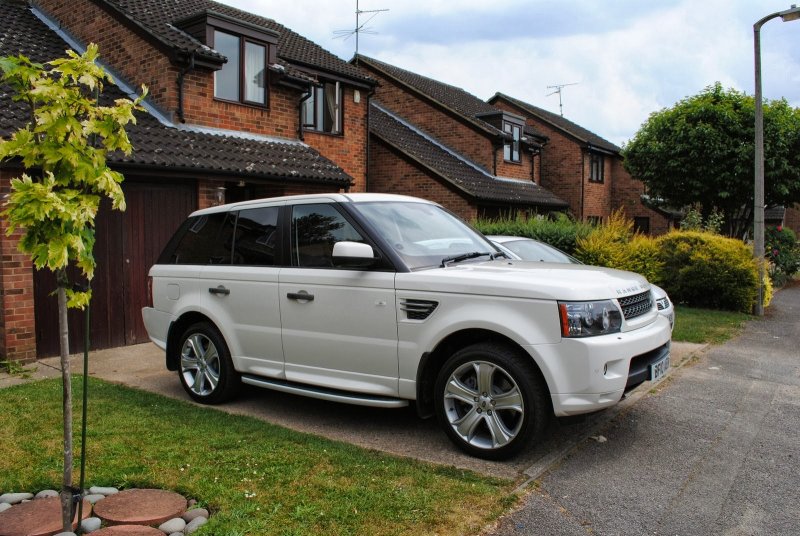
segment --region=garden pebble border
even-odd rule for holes
[[[196,531],[209,520],[209,511],[204,508],[195,508],[197,502],[193,499],[188,502],[189,510],[185,511],[181,516],[165,521],[158,526],[158,530],[167,536],[188,536]],[[22,492],[4,493],[0,495],[0,513],[10,510],[16,505],[33,500],[55,497],[59,495],[58,491],[47,489],[36,493]],[[84,492],[84,499],[88,501],[93,505],[111,495],[119,493],[118,488],[93,486]],[[102,528],[103,521],[98,517],[88,517],[81,522],[81,530],[83,534],[87,534],[98,531]],[[54,536],[76,536],[75,532],[61,532]]]

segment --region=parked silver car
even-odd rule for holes
[[[559,249],[537,240],[523,237],[494,235],[487,237],[506,254],[510,257],[521,260],[529,260],[545,262],[583,264],[579,260]],[[651,283],[653,293],[659,312],[669,320],[671,328],[674,328],[675,312],[673,305],[666,292],[660,287]]]

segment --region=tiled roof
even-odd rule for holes
[[[166,126],[149,114],[139,112],[136,124],[127,128],[135,152],[127,157],[119,153],[109,155],[109,163],[152,169],[163,169],[165,174],[172,172],[222,174],[238,179],[280,179],[295,182],[312,182],[329,184],[335,189],[348,186],[352,180],[342,169],[305,144],[291,140],[268,140],[192,131]],[[43,62],[63,56],[68,45],[49,29],[27,8],[19,4],[10,4],[0,0],[0,56],[24,54],[34,61]],[[0,85],[0,137],[7,137],[30,119],[26,104],[12,101],[9,86]],[[124,97],[122,91],[116,87],[107,88],[105,97],[110,99]]]
[[[358,55],[354,60],[360,65],[370,68],[415,90],[444,107],[456,113],[466,120],[492,134],[503,134],[500,130],[482,120],[477,116],[496,114],[501,110],[460,88],[417,74],[363,55]],[[546,137],[539,132],[525,130],[529,133],[542,137]]]
[[[324,49],[318,45],[271,19],[252,14],[212,0],[93,0],[98,3],[105,4],[127,18],[157,40],[170,47],[188,53],[195,51],[199,54],[212,59],[219,59],[224,56],[205,46],[193,37],[174,26],[175,22],[206,11],[217,13],[279,33],[277,53],[278,57],[296,66],[306,66],[316,70],[321,70],[363,82],[372,83],[371,79],[357,68]]]
[[[376,103],[372,103],[370,111],[370,133],[406,156],[444,179],[470,196],[482,201],[499,202],[520,205],[531,205],[561,209],[569,205],[547,190],[531,181],[498,178],[469,160],[435,141],[385,108]]]
[[[537,118],[542,121],[548,123],[558,129],[563,131],[582,142],[586,143],[598,148],[615,153],[620,153],[621,148],[571,121],[559,115],[498,92],[488,102],[492,103],[499,99],[505,100]]]

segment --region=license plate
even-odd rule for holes
[[[654,383],[662,379],[666,374],[670,367],[670,359],[668,354],[665,357],[654,363],[649,366],[649,380]]]

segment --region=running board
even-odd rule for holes
[[[409,404],[408,400],[335,390],[330,390],[319,387],[292,383],[260,377],[243,375],[240,379],[243,383],[263,388],[330,401],[363,406],[386,408],[396,408],[407,407]]]

